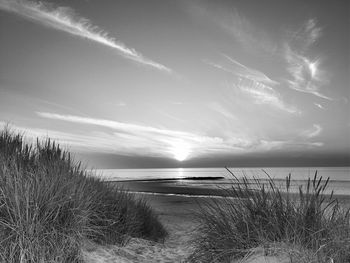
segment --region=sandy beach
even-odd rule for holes
[[[155,209],[159,216],[160,221],[164,224],[169,234],[164,243],[157,243],[140,239],[132,238],[129,241],[124,247],[112,246],[107,247],[92,245],[87,245],[84,253],[86,262],[90,263],[97,262],[150,262],[185,262],[187,257],[191,254],[192,250],[191,241],[195,233],[198,226],[194,219],[193,213],[197,206],[196,201],[192,198],[173,196],[138,194],[138,197],[146,199],[151,206]]]
[[[141,180],[127,181],[111,182],[114,184],[118,185],[124,189],[127,189],[138,194],[143,193],[143,197],[150,201],[150,203],[156,207],[164,205],[166,199],[171,206],[177,204],[183,208],[190,209],[197,209],[194,200],[199,201],[203,198],[209,198],[213,197],[220,198],[227,195],[227,193],[220,184],[220,178],[213,181],[209,180],[197,180],[194,184],[188,182],[191,180],[166,179],[168,180],[158,179],[156,180]],[[336,191],[333,196],[339,203],[342,207],[350,208],[350,194],[338,194]],[[289,194],[292,196],[298,196],[298,192]],[[175,207],[171,211],[176,211]],[[330,194],[325,195],[330,197]]]
[[[135,193],[136,197],[145,199],[157,213],[161,222],[164,224],[169,234],[163,243],[157,243],[135,238],[131,238],[123,247],[111,246],[106,247],[93,245],[88,246],[84,253],[86,262],[90,263],[99,262],[156,262],[187,262],[187,259],[193,250],[193,245],[191,241],[196,238],[197,230],[199,225],[195,218],[194,213],[198,211],[199,205],[209,199],[212,194],[220,194],[220,189],[209,189],[184,186],[173,184],[170,186],[168,181],[137,181],[133,182],[126,182],[120,185],[133,191],[141,191],[144,193]],[[251,251],[250,255],[243,259],[231,262],[258,263],[290,262],[287,255],[282,255],[266,256],[263,248],[257,248]],[[340,202],[343,206],[350,207],[350,196],[343,196],[338,196]]]

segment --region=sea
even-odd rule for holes
[[[292,184],[291,191],[297,192],[300,186],[306,187],[308,178],[314,179],[316,171],[318,180],[321,176],[323,181],[329,179],[326,193],[330,194],[333,190],[336,195],[350,195],[350,167],[261,167],[257,168],[245,167],[230,167],[229,171],[225,168],[186,168],[132,169],[99,169],[95,171],[95,175],[106,181],[117,181],[121,182],[132,181],[141,181],[158,182],[163,180],[166,182],[179,184],[193,188],[211,188],[216,187],[223,188],[231,186],[233,177],[240,178],[245,177],[252,181],[256,178],[264,182],[271,178],[282,188],[285,186],[285,180],[287,176],[291,175]]]

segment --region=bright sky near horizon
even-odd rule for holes
[[[0,0],[0,125],[10,124],[12,128],[24,131],[27,136],[53,137],[94,167],[161,167],[233,165],[237,166],[350,165],[350,70],[349,1],[304,1],[270,0],[265,1],[153,0],[57,1]]]

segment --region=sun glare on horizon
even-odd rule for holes
[[[190,149],[188,145],[188,144],[185,143],[180,141],[181,142],[176,142],[171,149],[171,153],[173,154],[174,159],[175,159],[180,162],[184,161],[184,160],[188,159],[188,157],[190,153]]]

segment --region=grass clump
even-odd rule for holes
[[[327,196],[325,192],[329,178],[325,181],[318,177],[316,172],[313,180],[309,178],[306,187],[300,186],[298,193],[291,193],[291,176],[286,177],[284,191],[269,177],[268,181],[258,179],[238,178],[233,175],[232,186],[226,193],[225,197],[221,199],[212,199],[205,202],[196,216],[201,222],[199,234],[195,242],[195,251],[189,259],[193,262],[229,262],[234,258],[243,258],[257,248],[262,247],[265,254],[283,254],[288,256],[290,262],[318,262],[322,263],[335,262],[343,263],[350,262],[350,217],[349,212],[342,209],[333,195]]]
[[[166,232],[154,213],[145,201],[136,199],[133,195],[91,176],[81,168],[79,163],[75,163],[68,152],[63,150],[56,144],[49,139],[44,142],[38,141],[34,144],[29,144],[24,141],[22,135],[11,133],[8,128],[0,131],[0,262],[82,262],[80,249],[83,241],[88,239],[101,244],[121,244],[129,237],[141,237],[156,241],[162,239],[166,236]]]

